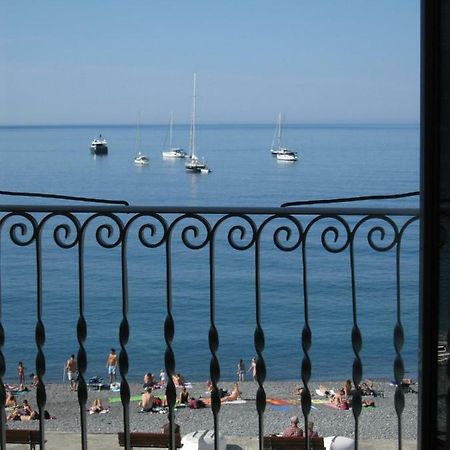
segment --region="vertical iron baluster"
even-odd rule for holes
[[[210,367],[210,376],[213,387],[211,394],[211,406],[213,415],[214,427],[214,449],[218,450],[219,438],[219,433],[218,416],[221,405],[219,390],[218,385],[220,378],[220,365],[216,354],[219,347],[219,338],[217,329],[215,323],[215,273],[214,268],[215,246],[215,233],[209,232],[210,236],[209,257],[210,292],[210,327],[208,336],[209,346],[211,354]]]
[[[176,450],[175,433],[175,422],[174,411],[176,400],[176,389],[173,380],[173,376],[175,372],[175,358],[172,346],[175,331],[172,313],[172,304],[173,300],[172,295],[172,280],[171,257],[171,228],[166,237],[166,285],[167,301],[166,305],[167,309],[167,313],[164,325],[164,336],[166,344],[165,359],[165,366],[167,377],[166,397],[169,410],[169,432],[170,436],[169,445],[169,450]]]
[[[351,284],[352,300],[352,314],[353,324],[351,336],[352,347],[355,355],[352,370],[352,376],[355,389],[352,399],[352,410],[355,421],[355,450],[358,450],[359,430],[359,415],[361,414],[362,404],[360,391],[359,387],[362,379],[362,362],[359,354],[362,348],[362,336],[357,322],[356,285],[355,265],[354,254],[354,244],[355,234],[353,231],[350,235],[350,248],[349,246],[350,256]]]
[[[2,405],[0,409],[0,450],[6,450],[6,438],[5,434],[6,424],[6,414],[5,409],[6,397],[6,393],[5,386],[3,380],[5,374],[6,368],[5,360],[3,352],[3,349],[5,341],[5,336],[4,329],[2,321],[3,317],[2,298],[2,291],[1,274],[0,270],[0,405]],[[0,263],[1,261],[1,250],[0,252]],[[1,248],[1,241],[0,243],[0,250]],[[1,240],[1,233],[0,238]]]
[[[395,351],[396,355],[394,363],[394,377],[397,385],[395,390],[394,403],[398,421],[398,449],[401,450],[402,446],[401,419],[401,416],[403,412],[405,403],[404,394],[401,387],[401,382],[404,376],[404,366],[401,354],[404,341],[404,336],[403,327],[401,321],[400,287],[400,238],[397,242],[396,251],[396,324],[394,328],[393,338]]]
[[[306,232],[305,234],[302,247],[302,265],[303,287],[304,309],[304,325],[301,338],[302,347],[304,356],[303,357],[301,369],[301,375],[304,389],[303,394],[300,399],[301,403],[301,407],[305,422],[306,448],[308,450],[310,449],[310,442],[308,430],[309,415],[311,410],[311,395],[308,384],[311,376],[311,361],[308,353],[311,347],[312,339],[312,335],[309,323],[309,309],[308,300],[307,277],[306,239]]]
[[[121,348],[119,355],[119,372],[121,377],[120,384],[120,394],[123,411],[125,448],[128,450],[131,449],[130,432],[130,415],[129,411],[130,395],[130,389],[126,378],[129,366],[128,356],[126,348],[129,338],[128,305],[128,283],[127,260],[127,247],[128,233],[121,228],[121,273],[122,295],[122,319],[120,324],[119,335],[120,346]]]
[[[37,290],[37,320],[35,330],[35,339],[37,347],[36,364],[36,374],[38,378],[38,383],[36,389],[36,396],[39,413],[39,425],[40,449],[45,450],[45,416],[44,414],[46,402],[46,392],[43,380],[46,370],[45,357],[43,351],[43,347],[45,343],[45,327],[42,318],[43,301],[42,300],[42,253],[41,238],[42,226],[40,226],[36,235],[36,260]]]
[[[404,342],[404,332],[401,317],[401,283],[400,260],[401,245],[403,235],[409,224],[416,220],[416,218],[412,218],[405,222],[400,231],[396,240],[396,299],[396,324],[394,328],[393,338],[396,355],[394,363],[394,378],[397,385],[394,398],[394,403],[396,412],[398,419],[398,450],[402,450],[402,432],[401,417],[404,409],[405,401],[404,393],[401,388],[401,382],[404,376],[404,365],[401,352]]]
[[[264,424],[263,417],[266,405],[266,394],[263,385],[265,380],[266,372],[265,362],[263,358],[263,353],[265,345],[265,338],[261,323],[261,303],[260,280],[260,243],[261,231],[263,228],[264,224],[258,229],[255,245],[255,312],[256,326],[254,334],[254,344],[257,355],[256,364],[256,379],[258,386],[256,397],[256,404],[258,416],[259,438],[259,450],[263,450]]]
[[[87,450],[88,446],[87,441],[87,430],[86,405],[88,396],[85,375],[87,368],[87,354],[84,346],[87,336],[87,323],[84,314],[84,304],[85,306],[84,296],[85,292],[84,287],[84,247],[85,227],[83,227],[81,232],[79,232],[78,253],[78,273],[79,281],[78,285],[79,289],[79,316],[77,324],[77,338],[79,346],[77,357],[78,373],[78,381],[77,394],[80,410],[81,438],[81,442],[82,450]]]

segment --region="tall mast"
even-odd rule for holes
[[[172,136],[173,118],[173,112],[171,112],[170,119],[169,136],[169,150],[173,149],[172,148]]]
[[[191,140],[192,138],[191,147],[192,151],[191,155],[191,158],[195,156],[195,144],[196,140],[195,131],[196,111],[196,73],[194,73],[193,88],[193,104],[192,115],[192,119]]]
[[[278,123],[278,147],[280,150],[282,138],[282,114],[283,113],[279,112]]]

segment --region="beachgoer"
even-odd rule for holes
[[[161,368],[160,375],[160,384],[164,386],[165,386],[165,385],[167,381],[167,377],[166,372],[162,369]]]
[[[141,402],[140,400],[139,405],[142,409],[140,410],[143,412],[152,412],[155,401],[155,398],[152,393],[152,389],[151,387],[147,387],[141,397]]]
[[[70,387],[71,391],[76,391],[78,386],[78,373],[77,362],[73,353],[67,361],[65,366],[65,370],[67,374],[68,379],[70,382]]]
[[[151,373],[149,372],[144,375],[144,379],[143,388],[151,387],[155,386],[156,383],[154,379],[154,375]]]
[[[314,422],[308,422],[308,434],[309,438],[318,438],[319,436],[319,434],[314,429]]]
[[[116,381],[116,371],[118,363],[118,358],[116,352],[114,348],[111,348],[110,353],[109,353],[106,365],[108,372],[109,380],[109,384],[115,383]]]
[[[179,373],[178,373],[174,375],[173,375],[172,379],[176,387],[181,387],[184,385],[185,381],[184,377]]]
[[[25,382],[25,368],[22,361],[19,361],[17,369],[19,381],[19,385],[24,384]]]
[[[188,392],[186,387],[184,385],[179,396],[179,403],[182,404],[187,404],[189,400],[190,397],[189,392]]]
[[[241,396],[241,392],[239,388],[239,385],[236,381],[233,386],[232,392],[228,395],[221,398],[221,403],[238,400],[237,399]]]
[[[284,430],[282,434],[283,437],[303,437],[303,431],[302,429],[298,427],[299,419],[297,416],[293,416],[290,420],[291,423],[289,427]]]
[[[21,408],[15,408],[14,411],[7,416],[7,420],[18,420],[25,421],[38,419],[39,417],[38,413],[31,408],[31,406],[26,399],[24,399]]]
[[[245,364],[243,360],[244,359],[240,359],[238,364],[237,367],[238,382],[243,382],[245,378]]]
[[[103,405],[100,398],[96,398],[92,404],[89,411],[90,411],[91,414],[96,413],[100,413],[105,410],[106,410]]]
[[[17,406],[17,402],[15,397],[11,392],[7,392],[7,394],[5,402],[5,407],[15,407]]]
[[[29,375],[32,380],[32,386],[37,387],[39,384],[39,378],[36,374],[32,373]]]
[[[249,373],[251,370],[252,374],[253,380],[256,381],[257,368],[256,367],[256,357],[253,357],[251,363],[249,370],[248,368]]]
[[[352,396],[352,385],[351,380],[347,379],[343,386],[342,390],[345,397],[346,398],[348,398],[351,394]]]

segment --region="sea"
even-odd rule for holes
[[[0,126],[0,191],[36,192],[128,201],[133,206],[246,207],[274,207],[293,201],[394,194],[419,190],[419,126],[415,124],[395,125],[373,124],[285,124],[284,144],[298,152],[299,160],[293,163],[277,161],[269,152],[275,129],[273,124],[199,124],[197,131],[197,155],[205,158],[212,171],[209,175],[186,173],[183,160],[164,160],[160,152],[167,146],[168,125],[134,126]],[[307,248],[307,276],[308,316],[313,339],[309,353],[313,379],[350,379],[355,356],[351,340],[353,321],[349,250],[328,251],[321,243],[321,226]],[[264,357],[268,380],[300,380],[303,354],[301,337],[305,319],[301,250],[283,251],[274,246],[270,228],[261,243],[261,322],[265,338]],[[363,342],[360,354],[364,378],[392,378],[396,354],[393,335],[397,317],[395,248],[388,248],[392,233],[375,230],[371,236],[386,251],[375,251],[369,244],[363,226],[355,253],[356,309]],[[254,336],[256,323],[254,246],[242,251],[229,246],[226,230],[218,234],[215,261],[215,316],[219,340],[218,357],[222,380],[236,380],[237,364],[242,357],[248,369],[255,354]],[[172,241],[173,312],[175,323],[173,346],[177,370],[188,380],[197,381],[209,379],[211,355],[208,342],[210,319],[208,248],[192,250],[183,245],[180,226]],[[150,250],[138,242],[136,228],[128,243],[128,276],[130,337],[126,347],[129,358],[128,379],[139,381],[147,371],[158,374],[164,366],[164,324],[167,308],[164,246]],[[23,361],[27,374],[34,372],[37,349],[35,341],[36,311],[36,247],[12,244],[7,223],[1,231],[0,252],[1,263],[0,284],[1,318],[5,334],[3,352],[6,363],[6,381],[17,381],[17,363]],[[42,317],[46,334],[44,350],[47,382],[62,382],[64,364],[70,354],[79,352],[76,330],[79,310],[77,248],[60,249],[53,240],[53,229],[60,223],[54,218],[43,237]],[[94,376],[106,377],[106,362],[110,347],[119,351],[119,325],[122,318],[120,247],[104,248],[96,242],[94,225],[85,243],[85,313],[88,326],[85,346],[88,353],[87,378]],[[417,377],[418,335],[419,228],[417,221],[408,227],[401,245],[401,297],[399,314],[405,338],[401,350],[406,376]],[[389,200],[376,200],[340,204],[344,207],[419,207],[418,196]],[[80,204],[80,202],[1,195],[2,204]],[[173,145],[188,148],[190,126],[180,124],[173,129]],[[100,134],[108,140],[109,152],[105,157],[90,154],[90,142]],[[325,233],[331,247],[338,248],[345,234],[343,228],[335,223],[341,234]],[[133,159],[139,150],[150,158],[149,166],[136,166]],[[203,230],[199,224],[200,237],[188,232],[191,241],[201,242]],[[103,236],[112,243],[118,231],[113,227],[113,237]]]

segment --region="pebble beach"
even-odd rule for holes
[[[359,422],[359,439],[379,439],[398,440],[398,422],[394,406],[395,387],[385,380],[374,380],[374,389],[384,395],[372,398],[375,402],[375,407],[363,407]],[[300,423],[304,422],[301,413],[300,403],[294,392],[297,382],[293,381],[267,381],[264,385],[268,401],[264,417],[264,434],[281,433],[289,424],[289,418],[294,415],[300,416]],[[219,416],[219,429],[225,436],[258,437],[258,419],[255,399],[258,385],[251,380],[240,383],[244,403],[222,405]],[[46,430],[50,432],[76,433],[80,431],[79,407],[77,393],[71,391],[68,384],[46,384],[47,400],[46,408],[54,418],[46,421]],[[310,382],[313,402],[310,419],[315,423],[315,428],[321,436],[337,435],[354,437],[354,419],[352,410],[340,410],[329,407],[323,397],[319,397],[315,392],[321,384],[331,389],[338,389],[343,382],[322,382]],[[123,429],[123,410],[119,399],[121,394],[106,390],[89,390],[87,409],[95,398],[100,398],[110,411],[104,414],[87,414],[88,434],[113,434]],[[213,429],[213,416],[210,408],[194,409],[183,407],[176,410],[176,421],[180,426],[182,435],[198,430]],[[167,413],[141,413],[137,400],[130,402],[130,431],[147,431],[158,432],[167,421]],[[417,439],[417,394],[405,393],[405,407],[401,420],[402,438],[410,440]],[[205,382],[194,382],[188,390],[193,397],[207,396]],[[38,428],[38,421],[23,422],[11,421],[7,423],[10,428]],[[35,391],[32,387],[29,392],[22,393],[16,397],[20,403],[25,398],[36,408]],[[138,396],[142,391],[142,384],[130,384],[131,396]],[[232,382],[219,384],[223,388],[231,390]],[[154,394],[163,394],[164,390],[156,390]]]

